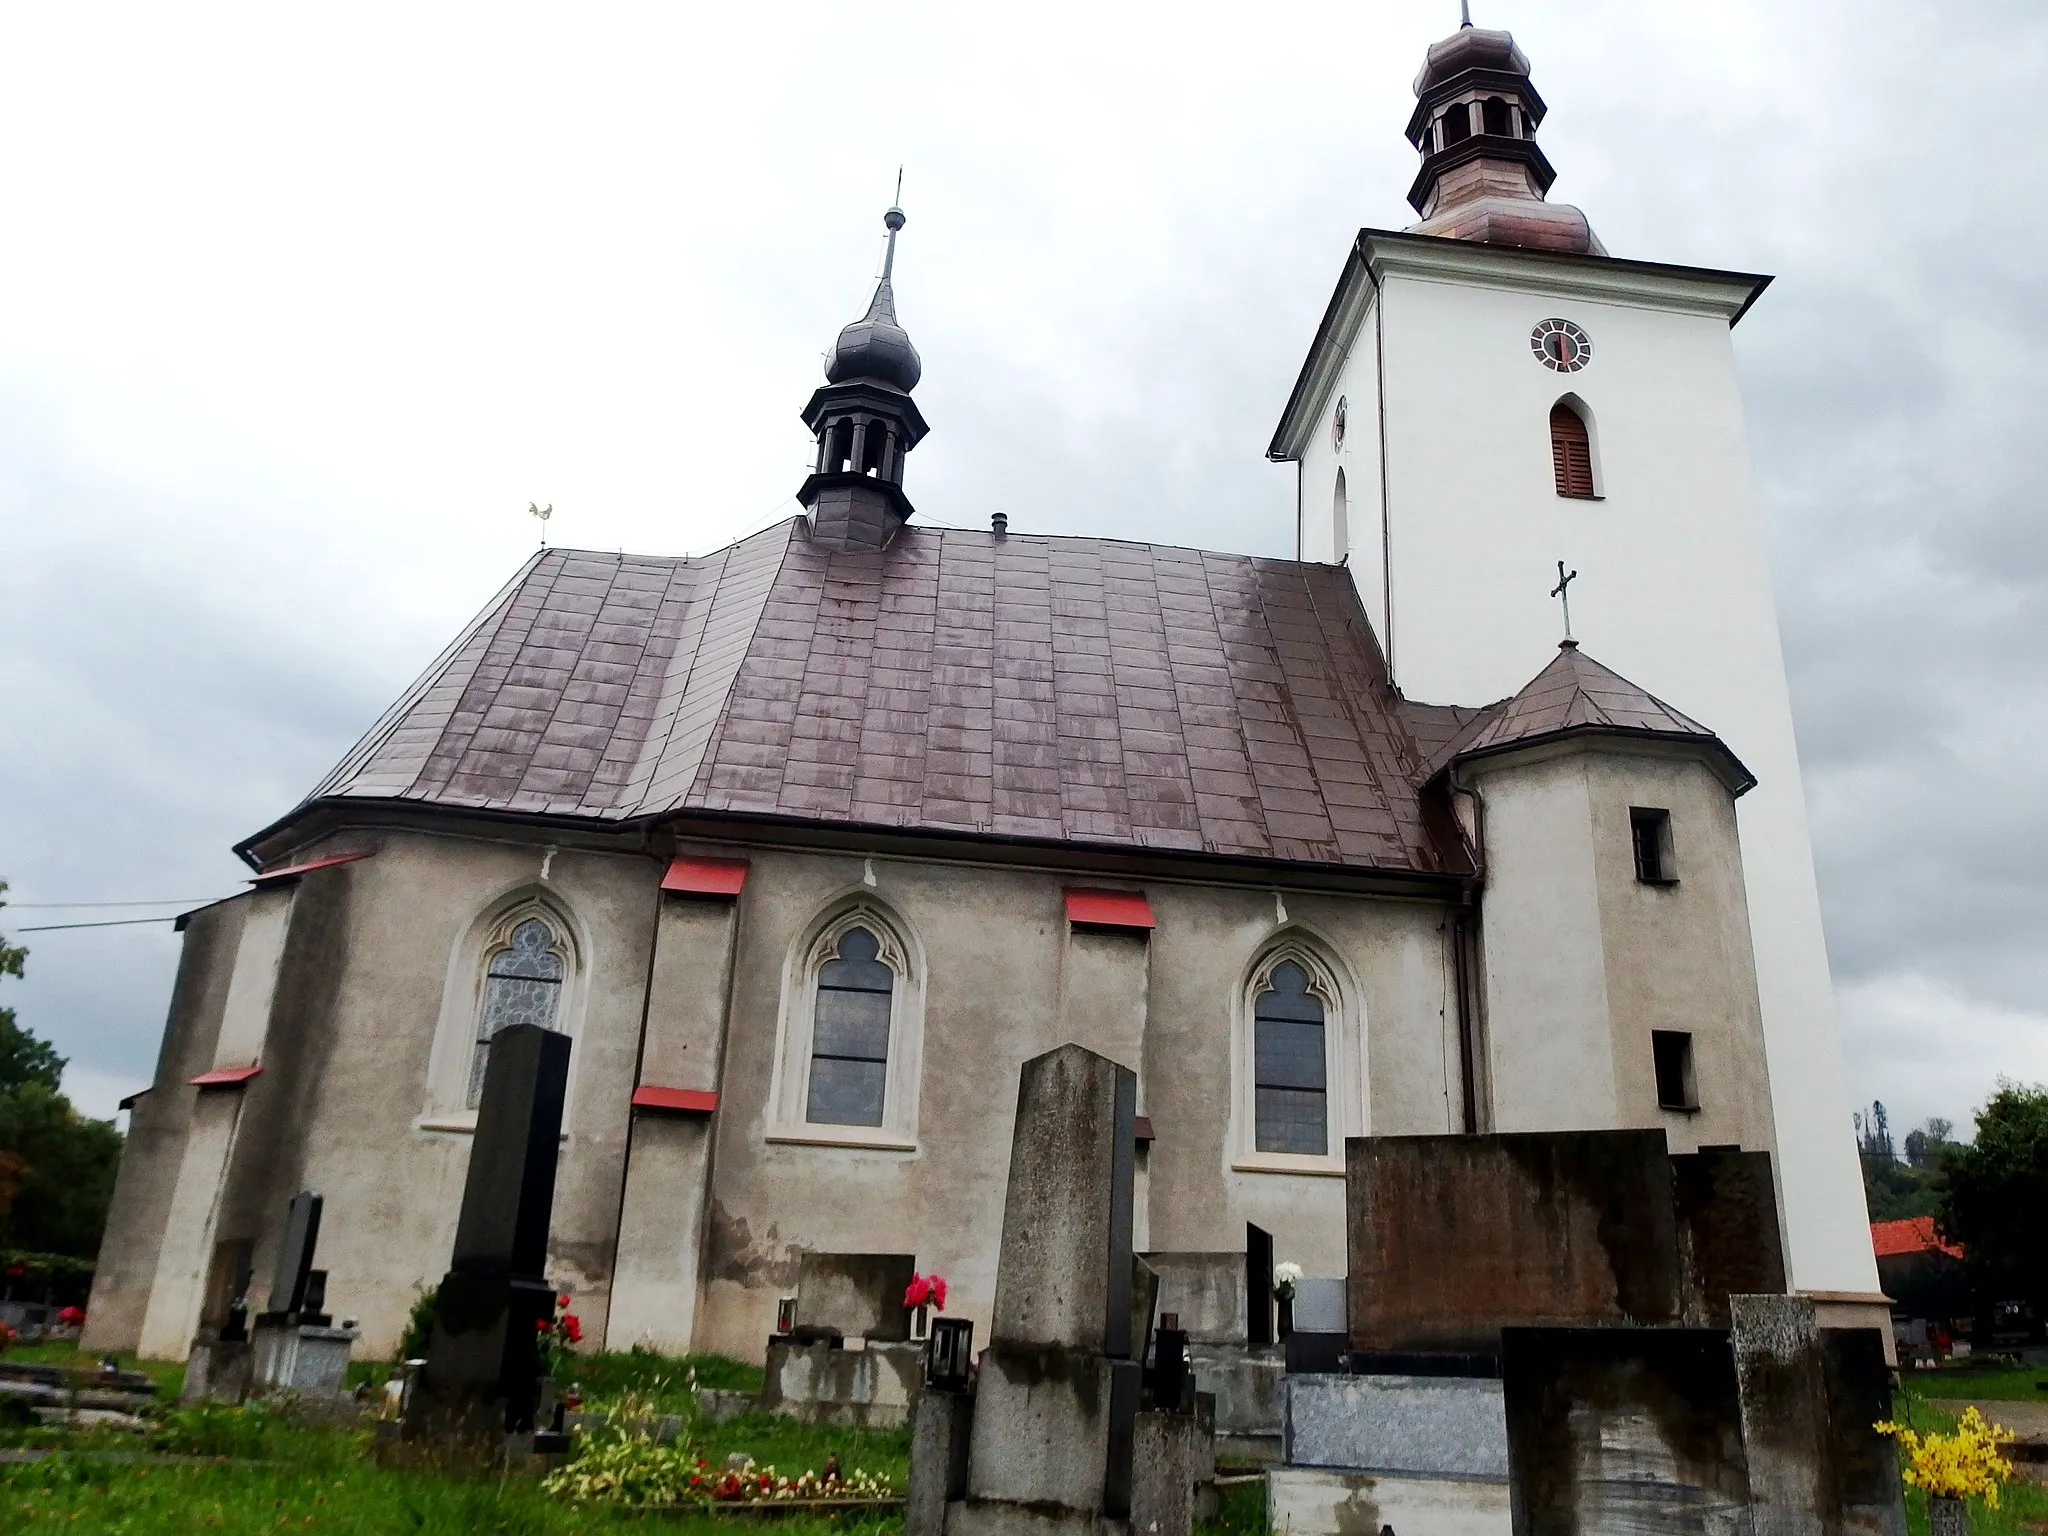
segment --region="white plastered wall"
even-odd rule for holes
[[[1559,635],[1558,605],[1549,595],[1559,559],[1581,574],[1571,590],[1574,630],[1597,659],[1717,731],[1760,781],[1738,806],[1794,1283],[1809,1291],[1874,1293],[1878,1288],[1849,1123],[1840,1047],[1789,698],[1727,313],[1714,313],[1708,282],[1693,274],[1618,273],[1600,294],[1582,270],[1486,247],[1422,260],[1389,259],[1381,272],[1380,315],[1363,305],[1301,449],[1305,558],[1328,558],[1328,494],[1338,463],[1328,427],[1337,397],[1351,401],[1343,461],[1351,497],[1352,572],[1406,697],[1477,705],[1515,692],[1547,662]],[[1601,501],[1566,500],[1554,494],[1548,412],[1568,392],[1591,413]],[[1391,613],[1383,604],[1377,564],[1364,556],[1380,448],[1371,411],[1385,347],[1387,542],[1391,552]],[[1552,316],[1576,321],[1594,342],[1591,365],[1573,374],[1552,373],[1531,354],[1530,329]]]

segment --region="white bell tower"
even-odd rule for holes
[[[1553,174],[1533,135],[1546,110],[1510,35],[1466,27],[1429,50],[1407,134],[1424,158],[1410,198],[1423,220],[1407,232],[1360,231],[1268,452],[1297,466],[1301,558],[1348,564],[1404,696],[1429,703],[1485,704],[1514,692],[1557,645],[1557,611],[1548,594],[1561,559],[1583,574],[1571,593],[1577,632],[1612,667],[1713,729],[1760,781],[1738,804],[1789,1253],[1796,1288],[1867,1314],[1878,1288],[1848,1107],[1789,699],[1730,334],[1768,277],[1609,258],[1579,210],[1543,200]]]

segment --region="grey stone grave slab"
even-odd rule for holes
[[[1750,1536],[1750,1500],[1735,1363],[1726,1331],[1672,1328],[1587,1327],[1583,1328],[1507,1328],[1502,1333],[1502,1363],[1514,1529],[1518,1536],[1590,1536],[1594,1533],[1697,1533],[1701,1536]]]
[[[910,1337],[910,1311],[902,1301],[915,1273],[916,1256],[905,1254],[804,1253],[799,1258],[796,1332],[800,1342],[829,1333],[884,1342],[904,1342]]]
[[[1287,1378],[1284,1456],[1288,1465],[1426,1474],[1505,1478],[1508,1474],[1507,1427],[1502,1382],[1486,1378],[1313,1374]]]

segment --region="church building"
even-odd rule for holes
[[[1768,278],[1610,257],[1579,210],[1549,202],[1541,100],[1511,36],[1468,26],[1429,49],[1407,133],[1420,155],[1411,229],[1359,231],[1269,448],[1297,471],[1297,559],[920,522],[913,496],[921,360],[895,310],[896,208],[888,211],[889,259],[867,312],[842,331],[802,416],[817,441],[798,516],[700,558],[545,548],[526,563],[302,803],[237,846],[254,873],[247,893],[190,913],[154,1085],[137,1097],[89,1312],[87,1345],[181,1358],[243,1272],[266,1277],[287,1199],[318,1190],[329,1310],[360,1319],[367,1354],[390,1354],[417,1294],[446,1271],[493,1033],[535,1022],[572,1041],[549,1267],[597,1344],[757,1355],[805,1251],[909,1253],[951,1281],[950,1311],[987,1322],[1021,1062],[1074,1040],[1138,1073],[1137,1248],[1240,1249],[1250,1220],[1311,1275],[1343,1274],[1346,1137],[1660,1127],[1676,1152],[1726,1146],[1772,1152],[1791,1281],[1845,1322],[1884,1324],[1853,1149],[1790,710],[1730,335]],[[1601,593],[1587,647],[1558,635],[1574,563]]]

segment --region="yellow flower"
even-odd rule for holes
[[[1954,1432],[1921,1434],[1890,1420],[1878,1422],[1873,1428],[1898,1440],[1907,1458],[1903,1481],[1934,1496],[1983,1499],[1989,1508],[1997,1509],[2000,1488],[2013,1474],[2012,1464],[1998,1454],[1998,1447],[2015,1439],[2013,1432],[1986,1422],[1975,1407],[1967,1408]]]

